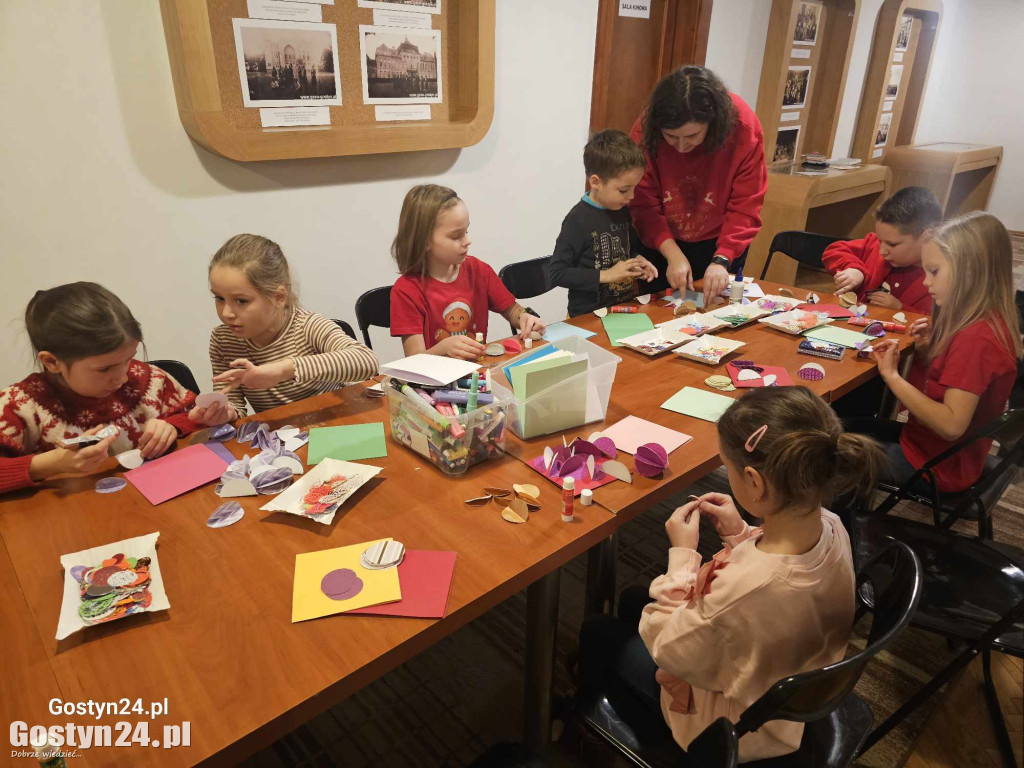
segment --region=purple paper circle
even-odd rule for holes
[[[99,493],[113,493],[122,490],[127,484],[123,478],[117,477],[106,477],[97,481],[95,485],[95,490]]]
[[[812,368],[802,368],[797,371],[797,376],[803,379],[811,381],[819,381],[824,378],[824,374],[817,370]]]
[[[237,434],[236,429],[230,424],[226,423],[212,428],[209,434],[211,439],[223,442],[229,440]]]
[[[222,528],[233,524],[241,519],[244,515],[244,510],[239,502],[234,501],[224,503],[220,506],[211,514],[206,523],[208,527],[215,528]]]
[[[600,437],[594,441],[594,445],[607,457],[613,459],[617,456],[617,449],[613,440],[608,437]]]
[[[73,566],[70,570],[70,574],[76,582],[80,582],[85,573],[85,572],[90,569],[86,566],[79,565]]]
[[[328,597],[334,600],[347,600],[359,594],[363,587],[363,582],[352,569],[343,568],[334,570],[326,574],[321,581],[321,591]]]

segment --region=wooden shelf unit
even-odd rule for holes
[[[886,153],[885,164],[892,170],[893,190],[908,186],[922,186],[932,190],[938,198],[946,218],[977,210],[987,209],[1003,153],[1001,146],[946,142],[896,147]]]
[[[850,155],[869,163],[881,163],[893,147],[912,144],[920,114],[925,85],[933,58],[942,14],[942,0],[884,0],[879,12]],[[896,51],[901,20],[904,15],[914,18],[906,51]],[[902,74],[895,98],[886,95],[893,66],[902,66]],[[891,114],[890,123],[884,143],[877,141],[883,114]]]
[[[262,129],[258,108],[244,108],[231,19],[248,17],[246,0],[160,0],[177,104],[182,125],[193,140],[210,151],[237,161],[255,161],[444,149],[470,146],[483,138],[492,122],[494,103],[495,0],[443,0],[441,14],[432,15],[432,28],[442,30],[441,64],[443,104],[431,104],[430,121],[376,122],[373,105],[363,104],[358,25],[373,23],[373,11],[347,1],[322,6],[323,22],[336,24],[343,106],[330,107],[330,126]]]

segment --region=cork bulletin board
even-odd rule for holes
[[[249,161],[427,150],[470,146],[483,138],[493,118],[495,0],[441,0],[441,13],[429,15],[432,30],[440,30],[441,103],[429,103],[430,120],[377,121],[375,105],[364,103],[363,76],[364,57],[360,47],[359,26],[374,24],[374,10],[357,6],[355,0],[338,0],[332,5],[322,5],[322,23],[336,26],[338,71],[340,75],[342,106],[329,106],[330,125],[316,126],[263,128],[259,108],[244,106],[233,20],[249,18],[246,0],[161,0],[161,8],[179,115],[188,136],[208,150],[234,160]]]

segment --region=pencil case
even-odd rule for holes
[[[842,360],[846,349],[843,346],[820,340],[805,339],[801,341],[798,347],[798,352],[809,355],[834,360]]]

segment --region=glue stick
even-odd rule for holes
[[[572,523],[574,518],[574,497],[575,479],[570,476],[563,479],[562,504],[561,518],[563,522]]]
[[[730,304],[741,304],[742,302],[744,291],[744,285],[741,268],[736,273],[734,281],[730,283]]]

